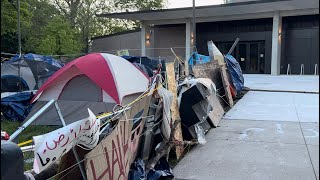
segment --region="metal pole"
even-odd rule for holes
[[[19,58],[21,58],[21,37],[20,22],[20,0],[18,0],[18,46]]]
[[[83,167],[81,163],[79,163],[80,161],[80,159],[76,150],[75,151],[75,147],[72,147],[73,152],[78,164],[81,174],[84,180],[87,180],[85,172]],[[59,117],[64,127],[65,125],[66,127],[66,124],[64,120],[63,116],[59,107],[56,101],[55,102],[54,104],[57,111]]]
[[[193,33],[192,31],[193,37],[193,50],[196,51],[196,28],[195,13],[195,0],[193,0]]]
[[[228,52],[227,55],[230,55],[231,54],[238,43],[240,39],[238,38],[237,38]]]
[[[16,137],[28,126],[37,118],[51,105],[55,102],[54,101],[53,99],[51,100],[43,107],[35,114],[24,124],[16,131],[11,135],[9,141],[12,141]]]
[[[21,34],[20,23],[21,25],[20,20],[20,0],[18,0],[17,3],[18,9],[17,7],[18,14],[17,12],[18,16],[17,14],[18,18],[17,16],[18,20],[18,45],[19,59],[20,61],[21,56]],[[20,64],[20,62],[18,64],[18,68],[19,84],[19,92],[21,92],[21,82],[22,84],[21,79]]]
[[[289,75],[289,72],[291,74],[290,64],[288,64],[287,69],[287,75]]]
[[[300,75],[304,75],[304,64],[301,64],[301,68]]]

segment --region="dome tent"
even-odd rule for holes
[[[44,56],[30,53],[23,55],[23,58],[19,58],[19,55],[13,56],[10,60],[5,62],[1,64],[1,80],[5,82],[9,75],[18,79],[18,78],[26,82],[27,86],[23,87],[17,83],[13,86],[8,84],[4,84],[1,88],[1,92],[18,92],[26,90],[36,90],[52,75],[63,66],[63,64],[49,56]],[[21,82],[22,86],[24,84]]]
[[[125,105],[147,90],[149,83],[149,78],[136,67],[126,60],[118,56],[104,53],[94,53],[80,57],[69,63],[59,70],[52,76],[48,79],[46,83],[42,85],[30,103],[35,103],[30,113],[25,121],[26,121],[40,109],[49,101],[52,99],[56,100],[64,117],[66,124],[68,124],[87,117],[87,108],[90,108],[96,115],[103,112],[112,111],[113,107],[117,104]],[[34,124],[43,125],[62,125],[54,106],[51,106],[41,115],[34,122]]]

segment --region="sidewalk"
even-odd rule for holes
[[[319,93],[319,76],[309,75],[285,75],[275,76],[264,74],[245,74],[244,76],[245,80],[244,85],[252,90],[278,91],[291,92],[302,92],[315,93]]]
[[[279,92],[262,92],[250,91],[227,113],[221,121],[219,127],[210,130],[206,136],[208,142],[204,145],[199,145],[191,150],[179,163],[174,169],[174,174],[176,179],[196,179],[207,180],[216,179],[226,180],[271,179],[276,180],[297,179],[311,180],[319,178],[319,94]],[[312,89],[313,83],[309,80],[308,86],[304,89]],[[292,83],[288,79],[282,83],[283,86]],[[245,81],[249,83],[254,84],[249,78],[245,75]],[[269,90],[278,90],[281,88],[270,88],[269,84]],[[292,82],[300,79],[292,78]],[[296,91],[292,87],[291,90]]]

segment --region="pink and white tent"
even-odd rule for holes
[[[26,119],[27,120],[49,101],[52,99],[57,100],[66,122],[68,124],[81,119],[87,117],[87,108],[90,108],[94,114],[111,111],[115,104],[125,105],[137,97],[142,93],[146,91],[149,85],[149,80],[147,76],[136,67],[126,60],[118,56],[104,53],[94,53],[79,58],[69,63],[59,70],[42,85],[30,103],[35,103],[30,113]],[[61,125],[60,121],[54,107],[51,107],[35,121],[35,124],[50,125]]]

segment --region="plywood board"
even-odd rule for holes
[[[134,108],[130,109],[127,115],[130,114],[129,117],[122,116],[119,121],[114,130],[104,139],[92,150],[85,156],[87,159],[85,163],[86,167],[87,179],[90,180],[104,179],[108,180],[117,179],[125,180],[128,179],[128,174],[131,164],[134,160],[136,156],[144,126],[146,118],[142,118],[134,128],[133,123],[133,118],[137,118],[146,116],[148,109],[150,101],[150,96],[144,98],[140,101],[133,104]]]
[[[208,116],[209,116],[211,123],[215,126],[213,127],[217,127],[221,119],[225,112],[219,101],[217,96],[214,94],[213,94],[208,97],[208,100],[210,104],[213,108],[213,110],[209,112]]]
[[[221,70],[221,74],[223,85],[225,90],[225,94],[227,98],[228,102],[228,105],[231,107],[233,107],[234,104],[231,92],[231,86],[229,79],[231,79],[227,76],[229,76],[226,70],[227,70],[225,63],[223,66],[222,64]]]
[[[177,120],[180,120],[180,116],[179,111],[177,96],[177,87],[176,83],[174,67],[174,63],[166,63],[166,71],[167,75],[168,89],[173,95],[173,100],[171,108],[172,121],[173,123]],[[181,123],[179,123],[175,131],[174,137],[179,141],[183,141],[182,131],[181,127]],[[180,146],[176,146],[176,153],[177,159],[179,159],[183,152],[183,147]]]
[[[218,98],[220,102],[223,107],[227,106],[226,102],[228,102],[227,98],[223,95],[225,95],[225,91],[224,86],[222,81],[221,70],[221,65],[219,65],[218,61],[210,61],[209,63],[201,64],[194,66],[192,68],[193,73],[196,78],[210,78],[215,85],[217,90],[217,95],[218,95],[222,98]]]
[[[229,107],[233,107],[234,104],[231,92],[230,87],[231,86],[229,82],[230,77],[227,76],[229,76],[227,72],[227,68],[225,63],[224,58],[222,54],[219,50],[214,44],[212,41],[208,41],[208,48],[209,54],[211,58],[214,61],[218,61],[219,65],[221,65],[221,75],[223,84],[225,91],[225,95],[227,99]]]

